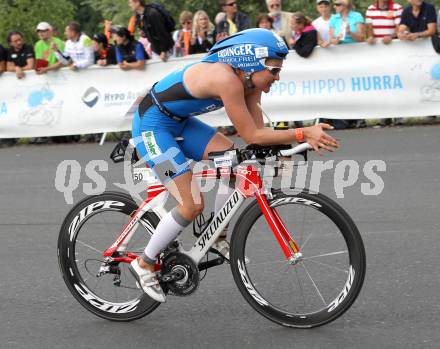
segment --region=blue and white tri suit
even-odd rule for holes
[[[180,123],[165,114],[154,104],[150,93],[143,99],[134,115],[132,126],[132,135],[135,140],[137,152],[153,170],[160,180],[164,183],[190,170],[188,159],[200,161],[207,145],[216,132],[214,128],[193,117],[224,107],[221,99],[199,99],[191,95],[183,80],[183,76],[186,70],[191,66],[199,63],[194,63],[171,73],[154,85],[155,95],[159,101],[170,113],[183,119]],[[176,141],[175,137],[183,137],[183,141]]]

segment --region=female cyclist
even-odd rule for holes
[[[282,38],[267,29],[249,29],[228,37],[214,45],[205,57],[199,62],[189,65],[168,75],[153,86],[150,92],[141,102],[135,114],[132,127],[133,139],[141,139],[136,145],[136,149],[178,202],[178,206],[162,218],[141,257],[131,263],[130,269],[145,293],[157,301],[164,302],[165,296],[154,272],[154,266],[158,254],[188,225],[203,211],[203,199],[196,184],[192,180],[192,173],[186,158],[198,161],[208,158],[208,153],[215,151],[224,151],[233,148],[233,142],[193,116],[198,115],[224,107],[228,116],[244,141],[249,144],[289,144],[295,141],[307,141],[318,153],[320,148],[331,151],[338,146],[337,141],[322,130],[333,128],[325,123],[301,129],[273,130],[264,126],[262,113],[258,106],[262,92],[268,93],[273,83],[278,80],[282,65],[288,50]],[[219,239],[216,248],[224,255],[228,255],[228,245],[223,234]],[[216,195],[215,209],[219,211],[227,199],[229,194]],[[183,141],[176,141],[175,137],[183,137]]]

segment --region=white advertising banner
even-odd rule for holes
[[[348,45],[332,46],[325,49],[317,47],[311,57],[304,59],[292,52],[284,63],[280,81],[274,83],[270,92],[263,96],[262,105],[266,113],[275,121],[288,120],[306,120],[320,117],[346,119],[440,115],[440,57],[434,50],[430,40],[419,40],[415,42],[394,42],[390,45],[379,44],[372,46],[364,43]],[[3,73],[0,78],[0,138],[33,137],[123,131],[131,129],[131,118],[127,116],[127,111],[139,95],[146,93],[153,83],[172,71],[197,60],[200,56],[176,59],[167,62],[149,62],[145,71],[123,71],[116,67],[92,67],[82,71],[73,72],[67,69],[38,76],[33,72],[27,72],[24,79],[18,80],[13,73]],[[199,117],[213,127],[231,124],[223,109]]]

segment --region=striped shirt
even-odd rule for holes
[[[373,31],[373,36],[376,38],[381,38],[385,36],[390,36],[395,37],[397,33],[396,32],[396,27],[400,22],[401,15],[403,10],[400,4],[389,1],[388,4],[387,9],[380,9],[377,2],[369,6],[366,12],[366,23],[372,25]]]

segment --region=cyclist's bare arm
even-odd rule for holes
[[[262,113],[257,104],[261,99],[261,92],[256,92],[247,96],[244,95],[244,89],[242,84],[238,84],[234,79],[240,80],[237,76],[227,77],[232,80],[228,84],[232,88],[225,88],[219,87],[219,89],[226,111],[241,137],[249,144],[289,144],[294,142],[295,138],[295,132],[293,129],[285,130],[273,130],[270,128],[264,128]],[[325,129],[333,129],[329,124],[320,124],[309,127],[303,128],[304,140],[307,142],[321,155],[319,148],[323,148],[330,151],[339,146],[336,140],[323,131]]]
[[[259,126],[263,124],[261,110],[257,110],[258,106],[254,102],[261,100],[261,92],[248,95],[246,100],[244,85],[230,66],[223,64],[207,64],[198,64],[188,69],[185,73],[184,80],[192,95],[198,98],[221,98],[225,107],[227,114],[240,135],[247,144],[289,144],[295,142],[295,132],[293,129],[285,130],[274,130]],[[320,147],[331,151],[333,147],[337,147],[338,145],[335,139],[325,133],[323,130],[332,128],[326,124],[320,124],[315,126],[304,128],[304,139],[317,151]],[[249,109],[248,104],[254,105]]]

